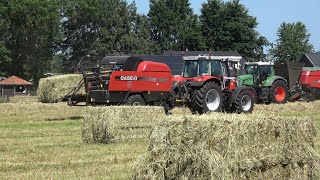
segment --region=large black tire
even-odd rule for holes
[[[269,102],[274,103],[280,104],[284,104],[287,103],[289,96],[288,87],[286,83],[282,80],[276,80],[272,85],[269,90],[268,95]]]
[[[191,105],[192,111],[201,114],[209,112],[220,112],[222,108],[223,101],[221,88],[214,82],[207,82],[199,89],[194,90],[191,97]]]
[[[140,96],[142,95],[137,94],[135,95],[133,95],[129,96],[126,102],[126,105],[131,106],[145,106],[146,104],[145,100]]]
[[[246,89],[242,91],[237,95],[235,105],[234,103],[234,108],[237,113],[251,113],[253,111],[255,100],[254,93],[248,89]]]

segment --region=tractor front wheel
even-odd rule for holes
[[[269,98],[268,98],[271,103],[284,104],[288,101],[288,88],[287,84],[283,81],[282,80],[278,80],[274,82],[271,87],[268,94],[269,96]]]
[[[236,100],[235,104],[234,104],[236,112],[241,113],[251,113],[253,110],[255,99],[254,94],[249,90],[244,90],[240,92],[237,97]]]
[[[192,111],[201,114],[208,112],[217,112],[221,111],[223,102],[222,93],[220,86],[219,86],[214,82],[207,82],[199,89],[193,91],[191,99],[191,103]]]
[[[145,106],[146,104],[145,100],[140,96],[142,95],[137,94],[135,95],[133,95],[129,96],[126,102],[126,105],[129,106]]]

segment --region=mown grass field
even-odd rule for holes
[[[48,104],[42,104],[29,100],[26,102],[17,101],[14,103],[6,103],[0,104],[0,179],[130,179],[131,169],[132,164],[141,153],[145,152],[147,147],[144,140],[125,141],[111,144],[86,144],[81,141],[81,125],[83,118],[83,106],[73,107],[68,107],[66,103]],[[320,131],[320,112],[318,108],[308,108],[316,105],[320,108],[320,102],[309,104],[299,102],[298,104],[291,103],[284,105],[257,105],[254,113],[280,113],[289,116],[309,116],[313,117]],[[173,111],[177,114],[185,114],[189,111],[182,109]]]

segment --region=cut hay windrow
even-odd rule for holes
[[[309,102],[303,101],[289,102],[285,104],[267,104],[269,105],[262,104],[256,105],[254,111],[266,111],[270,113],[275,112],[284,112],[288,111],[292,112],[297,111],[295,112],[308,111],[312,111],[320,109],[320,100],[316,101]]]
[[[146,138],[155,124],[164,118],[165,115],[163,107],[156,107],[134,106],[106,106],[104,107],[87,107],[85,111],[84,121],[82,127],[82,138],[84,142],[89,143],[108,143],[122,140],[135,139]]]
[[[316,128],[313,122],[310,118],[303,118],[299,119],[271,115],[267,116],[257,114],[245,115],[218,114],[214,113],[209,115],[199,116],[174,117],[167,121],[163,121],[154,128],[148,139],[148,150],[146,154],[140,157],[134,166],[133,175],[133,179],[183,179],[186,177],[193,179],[314,179],[318,177],[319,163],[319,157],[316,150]]]
[[[77,88],[77,86],[79,83],[83,78],[81,74],[68,74],[64,75],[61,75],[49,77],[40,79],[39,84],[37,91],[37,96],[39,101],[45,103],[55,103],[59,101],[62,98],[73,90]],[[80,88],[75,91],[79,94],[85,93],[84,85],[80,87]]]

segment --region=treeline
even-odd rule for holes
[[[258,24],[256,18],[250,15],[247,8],[237,0],[225,2],[221,0],[209,0],[202,5],[200,14],[196,15],[190,5],[189,0],[150,0],[150,9],[147,15],[139,14],[135,2],[130,4],[124,0],[1,0],[0,5],[0,76],[17,75],[29,79],[34,79],[35,83],[45,72],[68,72],[78,63],[81,58],[87,55],[96,56],[103,56],[107,54],[158,54],[166,50],[206,50],[221,51],[228,50],[237,51],[249,60],[261,60],[266,58],[264,47],[271,45],[266,38],[260,35],[255,29]],[[278,31],[279,39],[270,52],[276,59],[287,58],[292,59],[291,55],[284,54],[289,48],[291,53],[296,53],[298,56],[305,52],[313,51],[313,47],[309,43],[309,34],[303,24],[299,22],[291,24],[282,24]],[[295,40],[291,49],[292,40],[298,34],[299,38]],[[283,48],[283,41],[287,41],[288,48]],[[304,47],[301,49],[301,42]]]

